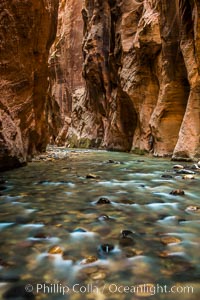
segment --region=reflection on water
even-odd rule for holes
[[[149,299],[150,293],[115,291],[116,286],[132,286],[140,284],[148,284],[152,288],[157,285],[178,286],[192,285],[195,293],[155,293],[152,299],[198,299],[200,271],[199,262],[200,255],[199,248],[200,210],[198,206],[200,193],[199,185],[200,181],[200,173],[195,174],[195,179],[185,180],[173,169],[173,162],[165,159],[142,158],[131,154],[101,151],[76,151],[64,150],[69,152],[68,157],[62,160],[34,162],[23,168],[3,173],[0,183],[0,232],[1,236],[0,253],[0,295],[6,299],[20,299],[134,299]],[[58,289],[45,294],[41,288],[36,294],[36,284],[44,284],[70,287],[66,294],[62,295]],[[32,284],[35,290],[34,294],[26,293],[23,288],[27,284]],[[170,195],[171,191],[177,189],[184,190],[185,195]],[[77,289],[81,286],[88,288],[85,292],[71,290],[75,284]],[[87,178],[86,174],[94,174],[93,178]],[[101,197],[105,204],[98,202]],[[94,286],[98,288],[98,293],[94,290]],[[59,251],[52,255],[51,251]]]

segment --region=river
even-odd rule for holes
[[[168,159],[162,159],[117,152],[57,148],[58,152],[64,154],[65,158],[35,161],[22,168],[0,173],[0,295],[2,299],[38,299],[63,300],[94,299],[98,300],[109,299],[135,300],[140,299],[186,299],[190,300],[199,299],[200,291],[200,234],[200,173],[195,170],[194,178],[184,179],[179,169],[172,168],[176,164]],[[191,170],[192,163],[183,163],[186,169]],[[178,190],[179,195],[170,194],[173,190]]]

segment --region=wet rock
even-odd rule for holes
[[[12,299],[10,300],[17,299],[23,300],[30,299],[35,299],[34,293],[26,291],[25,286],[26,285],[17,285],[12,287],[7,291],[3,294],[3,299]],[[30,287],[31,289],[31,286]]]
[[[132,236],[135,234],[133,231],[129,230],[122,230],[121,233],[121,237],[124,238]]]
[[[106,204],[110,204],[111,202],[108,198],[104,197],[103,197],[99,198],[99,200],[95,203],[98,205]]]
[[[90,278],[94,280],[102,280],[106,278],[106,273],[101,271],[94,273],[91,274]]]
[[[90,264],[95,262],[99,259],[95,256],[89,256],[87,257],[81,261],[81,264]]]
[[[125,164],[123,162],[117,161],[110,159],[109,160],[105,162],[108,164]]]
[[[99,250],[104,253],[108,254],[114,250],[114,245],[110,244],[102,244],[101,246],[100,244]]]
[[[197,165],[200,169],[200,161],[198,161]]]
[[[167,251],[162,251],[158,253],[158,256],[162,258],[165,258],[169,257],[169,252]]]
[[[100,178],[100,176],[90,173],[91,174],[87,174],[86,177],[88,179],[96,179]]]
[[[102,215],[98,217],[98,220],[101,221],[108,221],[112,219],[107,215]]]
[[[192,175],[196,173],[195,172],[191,170],[185,169],[181,169],[183,170],[179,170],[178,169],[177,174],[188,174]]]
[[[135,242],[133,238],[129,237],[121,237],[119,241],[119,245],[122,247],[132,246],[135,245]]]
[[[178,223],[184,222],[188,221],[184,218],[179,218],[177,219]]]
[[[184,166],[180,165],[176,164],[178,165],[174,165],[173,168],[176,169],[184,169]]]
[[[187,212],[196,212],[194,213],[198,212],[199,214],[200,210],[200,206],[193,205],[195,206],[192,205],[190,206],[189,206],[184,210]]]
[[[73,230],[73,233],[84,233],[88,231],[82,228],[75,228],[77,229]]]
[[[178,190],[173,190],[169,193],[172,195],[176,195],[174,196],[181,195],[181,196],[185,195],[185,192],[183,190],[177,189]]]
[[[191,169],[198,170],[200,169],[200,166],[199,168],[198,164],[193,164],[191,167]]]
[[[138,255],[142,255],[143,253],[143,251],[141,250],[139,250],[132,248],[128,249],[126,249],[124,253],[125,255],[125,257],[130,258]]]
[[[173,177],[173,176],[168,174],[164,174],[160,176],[163,178],[168,179],[174,178]]]
[[[33,237],[37,239],[45,239],[49,238],[49,235],[46,234],[42,232],[37,232],[39,233],[36,233]]]
[[[195,176],[190,174],[185,174],[187,175],[182,176],[182,179],[195,179]]]
[[[48,251],[49,254],[63,254],[63,251],[60,247],[60,246],[55,245],[57,246],[52,246]]]
[[[115,161],[111,159],[110,159],[105,163],[115,163]]]
[[[165,245],[167,245],[173,243],[180,243],[181,241],[179,238],[171,236],[164,236],[160,238],[160,241]]]

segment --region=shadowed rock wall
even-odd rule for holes
[[[23,1],[15,0],[9,1],[5,0],[1,0],[0,7],[0,170],[18,166],[26,162],[28,157],[39,151],[44,151],[49,137],[46,110],[47,101],[46,94],[48,86],[47,78],[48,76],[48,66],[47,64],[49,49],[55,37],[57,22],[57,16],[58,0],[27,0]]]

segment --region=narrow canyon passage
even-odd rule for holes
[[[193,171],[191,163],[187,164],[187,172],[166,159],[148,158],[124,153],[88,150],[72,150],[54,147],[49,149],[48,156],[42,156],[27,166],[13,171],[4,172],[0,179],[0,208],[1,216],[0,229],[1,239],[0,262],[0,279],[1,283],[0,294],[2,299],[30,299],[107,299],[170,299],[180,299],[197,300],[200,291],[199,278],[200,272],[199,261],[200,223],[199,192],[200,173]]]
[[[200,0],[0,0],[0,299],[7,300],[45,299],[54,300],[91,300],[149,300],[198,300],[200,293],[200,235],[200,71]]]

